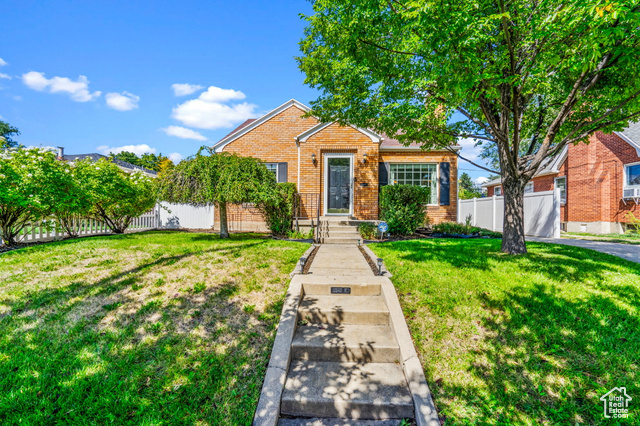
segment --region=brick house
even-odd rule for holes
[[[588,144],[570,145],[538,172],[528,184],[525,193],[547,191],[560,187],[561,195],[561,220],[563,230],[570,232],[586,232],[598,234],[623,233],[628,226],[628,219],[624,216],[631,211],[636,217],[640,217],[640,141],[640,123],[634,123],[623,131],[609,134],[597,132],[590,137]],[[482,184],[487,190],[487,196],[503,195],[499,178]]]
[[[379,187],[389,184],[412,184],[429,186],[432,190],[431,202],[426,206],[427,215],[434,223],[456,220],[457,186],[457,155],[447,150],[426,151],[414,144],[407,147],[395,140],[385,137],[370,130],[333,123],[320,123],[315,117],[302,117],[311,109],[295,100],[290,100],[259,118],[247,120],[213,146],[215,152],[226,152],[259,158],[274,173],[278,182],[296,182],[302,214],[308,218],[336,216],[342,216],[357,220],[377,220],[379,214],[378,201]],[[233,230],[266,230],[262,217],[256,209],[249,205],[229,206],[228,213],[229,226]]]

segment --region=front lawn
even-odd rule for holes
[[[446,417],[446,425],[593,425],[605,423],[600,397],[614,387],[625,386],[632,398],[631,418],[624,420],[607,420],[606,424],[640,424],[640,349],[640,265],[598,252],[573,247],[528,242],[529,254],[517,257],[500,254],[500,240],[456,240],[430,239],[374,244],[370,246],[384,261],[390,270],[440,414]]]
[[[255,235],[233,235],[230,240],[220,240],[217,235],[174,232],[148,232],[135,234],[86,238],[42,245],[0,254],[0,425],[29,424],[233,425],[250,424],[257,403],[288,281],[288,275],[309,244],[278,241]]]

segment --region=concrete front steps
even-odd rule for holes
[[[320,218],[319,227],[319,242],[325,244],[358,244],[361,238],[358,229],[358,224],[361,222],[354,220],[348,216],[324,216]]]
[[[401,358],[400,349],[389,323],[389,311],[382,296],[380,284],[366,282],[371,278],[362,278],[363,284],[340,285],[316,283],[303,286],[304,292],[297,311],[298,324],[291,346],[291,357],[281,401],[279,426],[308,425],[334,425],[339,426],[354,425],[396,425],[402,418],[414,418],[414,403],[400,362]],[[331,294],[331,287],[349,287],[352,294]],[[397,422],[361,422],[367,420],[391,420]],[[300,417],[295,419],[285,417]]]

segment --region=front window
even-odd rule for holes
[[[560,200],[562,205],[566,204],[566,177],[560,177],[555,179],[556,188],[560,190]]]
[[[535,192],[534,191],[534,183],[532,182],[530,182],[525,185],[524,192],[526,194]]]
[[[268,170],[272,172],[274,175],[276,179],[276,183],[278,180],[278,163],[264,163]]]
[[[626,186],[640,186],[640,164],[633,165],[626,165],[625,168],[626,181],[625,182]]]
[[[502,193],[502,188],[501,186],[497,186],[496,188],[495,186],[495,190],[494,192],[495,196],[500,196],[504,195]]]
[[[437,164],[423,163],[415,163],[413,164],[390,164],[390,179],[392,184],[405,185],[413,185],[427,187],[431,189],[431,199],[429,204],[437,204],[438,197],[437,190]]]

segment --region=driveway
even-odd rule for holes
[[[557,244],[567,245],[591,249],[597,251],[617,256],[633,262],[640,263],[640,245],[635,245],[594,241],[575,239],[551,238],[526,237],[527,241],[541,242]]]

